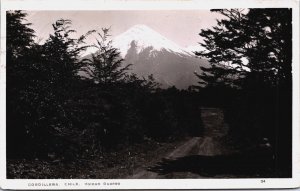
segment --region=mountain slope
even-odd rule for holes
[[[130,72],[137,74],[140,77],[146,77],[151,74],[153,74],[154,79],[161,84],[161,88],[166,88],[171,86],[175,86],[180,89],[185,89],[192,85],[197,85],[198,79],[194,74],[194,72],[200,72],[200,66],[208,66],[208,62],[204,60],[195,57],[193,53],[178,45],[145,25],[135,25],[112,40],[112,46],[119,49],[121,57],[125,59],[124,65],[131,64]]]
[[[122,56],[125,57],[126,53],[127,55],[128,48],[129,50],[132,45],[133,40],[138,53],[142,51],[144,49],[148,47],[152,47],[154,49],[152,50],[160,51],[164,49],[170,52],[173,52],[179,54],[190,54],[182,48],[180,46],[169,40],[152,29],[145,25],[135,25],[125,32],[118,36],[113,39],[113,46],[119,48]]]

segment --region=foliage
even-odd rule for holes
[[[218,12],[223,15],[226,19],[219,19],[217,25],[211,29],[202,30],[200,34],[204,39],[204,43],[200,44],[207,50],[196,53],[197,55],[208,58],[211,64],[211,68],[201,68],[204,72],[200,75],[196,74],[202,81],[200,82],[211,86],[223,84],[232,87],[244,87],[251,84],[248,83],[271,87],[275,86],[282,81],[290,81],[291,77],[291,63],[291,10],[285,9],[251,9],[247,11],[243,9],[222,10],[211,10],[214,12]],[[282,14],[282,18],[277,16]]]
[[[229,10],[211,10],[214,12],[218,12],[223,15],[227,19],[218,20],[217,25],[210,29],[203,29],[199,35],[204,38],[204,43],[200,43],[206,50],[196,53],[196,55],[207,58],[211,64],[211,68],[207,68],[201,67],[203,73],[199,74],[195,74],[200,78],[200,84],[211,86],[223,86],[234,87],[238,84],[239,78],[246,74],[248,68],[244,68],[245,66],[242,60],[245,56],[243,48],[247,42],[241,41],[241,36],[244,32],[244,27],[242,21],[245,16],[240,9],[231,9]]]
[[[201,119],[189,113],[193,111],[200,112],[197,106],[185,91],[180,91],[175,88],[168,90],[159,89],[159,84],[155,82],[153,75],[143,78],[138,77],[130,71],[130,65],[124,66],[118,49],[112,47],[112,42],[108,40],[109,36],[109,29],[102,29],[102,33],[98,33],[97,43],[93,45],[86,45],[85,38],[96,31],[90,31],[76,39],[70,20],[60,19],[53,24],[53,32],[43,45],[34,42],[34,32],[24,21],[26,14],[21,12],[8,12],[7,32],[10,36],[8,40],[8,80],[7,92],[9,99],[7,106],[7,122],[8,158],[42,158],[54,161],[80,159],[104,155],[106,151],[118,150],[120,148],[140,142],[158,141],[166,141],[180,136],[199,133],[196,129],[202,129]],[[81,58],[82,53],[90,46],[99,48],[96,52],[90,57]],[[23,43],[17,38],[19,28],[23,28]]]
[[[85,67],[85,70],[88,74],[95,82],[95,83],[107,85],[110,84],[120,82],[124,80],[125,72],[129,69],[130,65],[123,67],[121,65],[123,60],[120,56],[120,52],[115,48],[111,46],[112,41],[108,40],[109,34],[108,35],[109,29],[102,28],[103,34],[98,33],[100,40],[96,39],[97,44],[93,45],[99,50],[92,54],[92,59],[87,58],[83,60],[85,62],[89,65]]]
[[[51,35],[45,44],[41,45],[34,43],[34,31],[27,27],[31,24],[23,24],[26,14],[20,11],[7,12],[7,33],[9,37],[7,43],[8,52],[7,57],[7,86],[8,84],[7,93],[9,98],[7,103],[8,131],[8,151],[17,150],[13,155],[25,153],[32,157],[36,154],[47,157],[48,153],[64,144],[64,140],[58,135],[73,125],[69,118],[68,114],[65,110],[66,100],[68,89],[77,77],[77,73],[79,69],[77,58],[80,52],[87,47],[80,45],[84,43],[85,34],[78,39],[70,38],[69,33],[74,31],[69,28],[70,22],[67,20],[59,20],[53,26],[55,35]],[[19,137],[19,141],[15,141],[14,136]],[[19,35],[23,39],[18,39]]]
[[[279,171],[284,169],[287,173],[291,167],[289,166],[291,159],[291,150],[286,148],[291,148],[291,101],[292,97],[291,93],[292,77],[291,69],[292,49],[292,36],[291,9],[251,9],[247,10],[239,9],[223,9],[211,11],[220,13],[223,17],[212,29],[205,29],[201,31],[200,36],[204,37],[204,43],[201,44],[206,50],[197,53],[197,55],[207,58],[211,64],[211,68],[202,68],[203,73],[196,74],[199,78],[200,82],[205,88],[199,86],[201,92],[211,89],[215,90],[212,96],[220,98],[220,93],[225,94],[228,98],[223,102],[232,103],[226,109],[226,119],[230,126],[232,135],[242,143],[251,144],[257,144],[264,138],[270,140]],[[226,95],[235,95],[233,98]]]
[[[6,38],[7,42],[7,53],[8,59],[16,59],[22,56],[24,56],[30,47],[34,42],[33,38],[35,37],[33,29],[30,28],[31,23],[24,23],[27,14],[22,12],[23,11],[7,11],[7,31],[9,31]]]
[[[26,13],[19,11],[7,11],[6,22],[7,20],[7,46],[6,48],[7,52],[6,56],[7,64],[6,68],[7,70],[7,94],[10,96],[7,96],[7,125],[11,128],[7,128],[8,140],[7,138],[8,150],[8,155],[12,149],[17,153],[21,151],[21,149],[14,142],[12,138],[14,136],[18,140],[25,142],[26,139],[29,138],[27,132],[25,123],[23,128],[22,123],[25,119],[29,117],[28,110],[30,109],[30,105],[23,103],[29,96],[26,92],[26,84],[28,83],[30,76],[26,71],[33,70],[33,66],[25,60],[29,58],[31,46],[34,46],[34,31],[30,27],[31,24],[25,22]],[[22,109],[27,108],[25,111]]]

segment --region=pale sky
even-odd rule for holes
[[[73,23],[73,29],[77,30],[78,34],[83,34],[89,30],[95,29],[99,30],[103,27],[112,27],[110,32],[113,37],[122,33],[131,27],[137,24],[143,24],[148,26],[179,45],[185,47],[197,44],[202,38],[198,35],[202,28],[203,29],[216,25],[216,19],[221,17],[219,14],[210,12],[209,10],[196,10],[164,11],[136,11],[130,10],[132,11],[28,11],[27,21],[33,24],[31,27],[36,31],[37,36],[38,36],[45,40],[53,30],[52,29],[52,23],[61,18],[66,19],[71,19]]]

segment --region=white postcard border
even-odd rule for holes
[[[114,0],[110,1],[100,0],[5,0],[1,2],[1,42],[0,75],[0,188],[5,189],[30,189],[35,190],[46,189],[50,190],[67,189],[161,189],[226,189],[249,188],[290,188],[299,187],[300,177],[300,116],[299,110],[300,106],[300,100],[299,85],[300,80],[299,75],[300,70],[299,65],[299,0],[210,0],[188,1],[179,0],[163,1],[147,0],[141,1],[127,0]],[[6,62],[5,57],[6,41],[5,37],[6,31],[6,11],[9,10],[191,10],[217,8],[293,8],[293,110],[293,178],[267,179],[258,179],[254,178],[248,179],[6,179],[6,82]],[[116,185],[108,185],[111,183]]]

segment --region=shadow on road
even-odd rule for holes
[[[272,157],[266,153],[252,153],[250,154],[242,154],[220,155],[213,156],[197,155],[192,155],[179,158],[175,159],[162,159],[162,161],[153,166],[148,169],[150,171],[155,172],[161,175],[165,175],[169,173],[178,172],[189,172],[193,173],[198,174],[205,177],[226,176],[226,175],[244,177],[262,177],[266,178],[273,174],[272,169],[274,170],[275,163]]]

